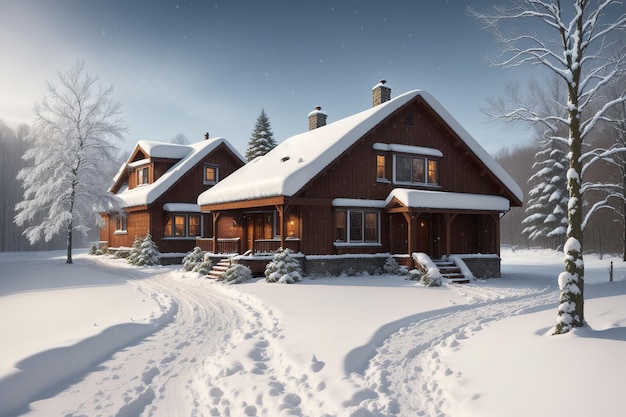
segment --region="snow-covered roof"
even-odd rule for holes
[[[175,184],[181,177],[210,153],[223,143],[244,163],[245,159],[225,138],[214,138],[187,145],[179,145],[147,141],[139,141],[137,145],[151,157],[175,159],[181,159],[154,182],[150,184],[138,186],[132,189],[122,186],[116,195],[122,200],[122,207],[133,207],[151,204],[160,196]],[[130,162],[123,165],[114,180],[115,184]]]
[[[404,206],[414,208],[467,210],[496,211],[504,212],[509,210],[510,206],[509,200],[505,197],[490,195],[448,192],[425,190],[404,189],[400,188],[391,191],[386,200],[385,205],[389,204],[394,198]]]
[[[476,155],[519,200],[523,200],[522,191],[512,178],[430,94],[422,90],[414,90],[374,107],[324,126],[291,137],[280,144],[264,156],[253,160],[210,189],[202,193],[198,198],[198,204],[206,205],[279,196],[292,196],[302,189],[308,182],[359,139],[396,110],[417,97],[422,97],[444,120],[471,149]]]

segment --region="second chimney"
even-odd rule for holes
[[[374,107],[383,103],[390,100],[391,96],[391,88],[386,85],[386,80],[381,80],[378,84],[373,87],[372,92],[372,103],[373,107]]]
[[[327,114],[322,111],[320,106],[316,106],[314,110],[308,114],[308,118],[309,130],[312,130],[326,125]]]

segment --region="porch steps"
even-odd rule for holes
[[[219,260],[212,268],[207,275],[207,278],[212,279],[220,279],[226,270],[228,270],[231,266],[231,257],[226,257]]]
[[[437,260],[432,260],[438,268],[443,278],[444,278],[451,282],[458,283],[468,283],[471,281],[464,276],[460,269],[453,261]]]

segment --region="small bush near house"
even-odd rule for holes
[[[97,248],[95,244],[96,243],[92,243],[89,250],[88,254],[91,255],[96,255]]]
[[[157,247],[156,243],[152,239],[149,230],[145,237],[141,240],[138,251],[134,252],[137,254],[133,258],[133,262],[130,261],[131,257],[133,254],[133,250],[135,250],[135,244],[134,244],[128,259],[129,259],[129,263],[139,266],[143,266],[160,265],[160,254]]]
[[[247,266],[240,264],[235,264],[225,271],[220,280],[222,280],[230,284],[236,284],[244,282],[249,280],[252,278],[252,274],[251,269]]]
[[[395,275],[399,273],[400,268],[397,262],[394,258],[390,257],[388,257],[383,267],[384,272],[387,274]]]
[[[406,279],[409,280],[417,281],[421,281],[423,274],[420,270],[416,269],[411,269],[413,270],[408,271]]]
[[[182,270],[187,271],[191,271],[198,265],[203,262],[204,258],[204,251],[200,247],[196,246],[195,248],[184,257],[182,262],[183,266],[182,265]]]
[[[192,269],[193,272],[197,272],[202,275],[208,275],[209,271],[212,269],[212,263],[211,265],[209,254],[207,254],[209,253],[205,254],[203,260]]]
[[[266,266],[265,272],[266,282],[290,283],[294,283],[302,280],[302,272],[300,264],[293,256],[293,252],[289,249],[283,249],[281,248],[276,251],[272,261]]]
[[[430,274],[430,270],[428,274],[423,275],[420,281],[422,284],[428,287],[438,287],[442,285],[443,281],[443,279],[440,274]]]
[[[142,239],[140,236],[135,236],[134,240],[133,245],[131,248],[127,257],[127,261],[129,264],[136,265],[136,260],[139,255],[141,249]]]

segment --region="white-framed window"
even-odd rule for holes
[[[432,159],[425,156],[411,155],[394,155],[394,167],[393,171],[394,177],[394,183],[398,183],[414,185],[429,185],[434,186],[439,185],[439,161],[436,159]]]
[[[148,184],[149,182],[149,171],[148,167],[145,167],[137,169],[137,185],[141,185]]]
[[[114,218],[115,229],[115,233],[126,233],[127,231],[127,216],[123,215],[115,215]]]
[[[203,183],[207,185],[212,185],[216,184],[219,180],[219,166],[210,164],[205,164],[203,172]]]
[[[198,214],[171,214],[166,219],[164,231],[164,236],[167,237],[190,238],[202,235],[202,217]]]
[[[351,209],[341,209],[335,211],[335,243],[348,243],[375,244],[380,243],[380,215],[378,211],[373,210]]]

